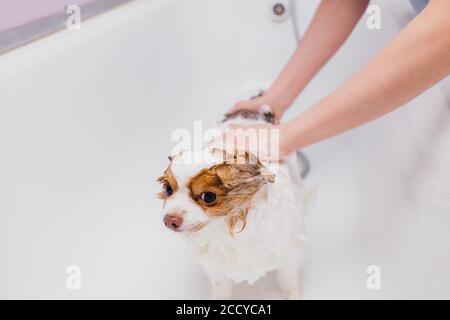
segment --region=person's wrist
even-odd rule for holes
[[[296,150],[294,142],[293,144],[294,138],[293,140],[294,135],[293,134],[292,129],[288,123],[286,124],[279,125],[279,139],[280,153],[280,157],[283,158],[292,152]]]
[[[263,97],[265,104],[269,105],[278,118],[281,118],[284,113],[290,106],[293,100],[290,94],[285,90],[274,89],[270,88]]]

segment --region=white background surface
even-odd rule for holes
[[[295,48],[291,22],[276,24],[269,19],[270,1],[205,0],[187,1],[151,0],[132,3],[84,23],[80,31],[64,31],[0,57],[0,298],[206,298],[210,288],[201,268],[192,263],[184,243],[162,225],[161,202],[153,195],[160,189],[155,180],[165,167],[171,146],[170,135],[175,128],[193,129],[193,120],[203,120],[208,127],[249,87],[269,84]],[[450,298],[450,150],[449,99],[443,95],[442,86],[437,86],[398,111],[369,125],[305,150],[312,162],[312,172],[306,183],[319,189],[317,203],[309,219],[309,231],[312,241],[305,277],[305,298]],[[364,19],[346,44],[299,98],[288,115],[292,116],[308,107],[345,80],[376,53],[413,16],[408,1],[379,1],[375,2],[382,7],[382,30],[372,32],[366,28]],[[271,275],[251,288],[241,284],[235,298],[277,298],[277,289]],[[366,288],[366,267],[375,264],[382,269],[382,290],[370,291]],[[82,272],[82,290],[71,291],[66,288],[66,267],[79,264]],[[316,2],[297,1],[300,28],[304,30]]]

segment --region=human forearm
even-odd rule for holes
[[[391,111],[407,102],[446,76],[450,74],[450,21],[447,15],[450,10],[450,0],[435,0],[430,2],[426,9],[415,19],[384,49],[366,66],[355,76],[329,96],[292,121],[282,126],[282,136],[287,137],[284,141],[285,147],[293,150],[307,146],[363,124],[379,117]]]
[[[288,108],[298,95],[314,76],[334,54],[347,38],[364,12],[368,4],[368,0],[322,0],[311,23],[296,50],[270,89],[267,94],[274,97],[267,97],[274,102],[272,106],[277,114],[281,114]]]

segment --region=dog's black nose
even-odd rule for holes
[[[166,227],[174,231],[178,231],[181,227],[183,220],[182,216],[181,216],[178,214],[166,214],[163,220]]]

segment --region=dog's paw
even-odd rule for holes
[[[210,300],[230,300],[232,296],[232,292],[231,287],[227,286],[216,286],[218,287],[213,287],[210,296]]]
[[[289,300],[300,300],[303,298],[303,294],[302,290],[292,289],[287,289],[282,291],[282,295],[284,299]]]
[[[211,293],[209,299],[210,300],[229,300],[231,299],[231,295],[226,293]]]

